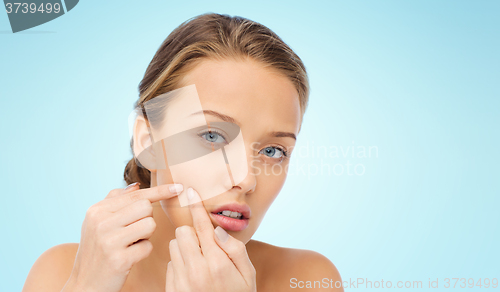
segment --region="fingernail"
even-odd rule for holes
[[[174,184],[170,186],[169,187],[170,192],[174,194],[178,194],[182,192],[183,188],[183,185],[181,184]]]
[[[217,237],[221,242],[225,243],[228,239],[229,235],[228,234],[224,229],[219,226],[217,226],[214,231]]]
[[[194,197],[194,190],[190,187],[189,189],[188,187],[187,194],[188,200],[192,201]]]
[[[141,185],[140,184],[139,182],[135,182],[133,183],[128,185],[124,190],[127,190],[137,185]]]

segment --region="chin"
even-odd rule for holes
[[[232,231],[228,232],[230,235],[237,239],[241,241],[245,244],[247,244],[250,240],[255,232],[256,231],[248,230],[244,230],[242,231],[234,232]]]

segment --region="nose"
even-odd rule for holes
[[[232,187],[236,187],[240,188],[242,193],[245,194],[250,194],[254,192],[256,187],[256,176],[253,169],[251,160],[252,158],[250,154],[248,161],[248,173],[246,177],[239,183]]]

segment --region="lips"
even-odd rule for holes
[[[251,213],[249,206],[245,204],[244,205],[233,203],[221,206],[211,211],[210,216],[223,228],[228,231],[239,231],[243,230],[248,227],[249,220]],[[230,216],[235,217],[239,218],[231,218]]]

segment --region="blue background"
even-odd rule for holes
[[[500,278],[499,145],[500,1],[218,1],[164,1],[153,3],[142,1],[81,1],[72,11],[50,22],[23,32],[12,34],[6,13],[0,11],[0,94],[2,110],[0,155],[1,199],[0,291],[20,291],[31,266],[41,253],[52,246],[67,242],[79,242],[81,225],[88,207],[102,199],[111,189],[124,186],[122,178],[124,166],[131,157],[127,119],[137,95],[137,87],[149,62],[161,43],[174,28],[187,19],[205,12],[213,12],[244,16],[268,26],[287,42],[303,60],[310,76],[311,88],[310,102],[297,146],[304,154],[293,157],[288,181],[253,238],[281,246],[315,250],[327,256],[338,268],[344,280],[366,278],[371,281],[422,281],[427,288],[429,278],[438,279],[441,288],[445,278]],[[320,163],[331,165],[352,163],[365,171],[362,175],[340,173],[313,172]],[[342,154],[341,149],[375,146],[379,154],[364,158]],[[338,147],[340,157],[318,157],[311,152],[317,147]]]

